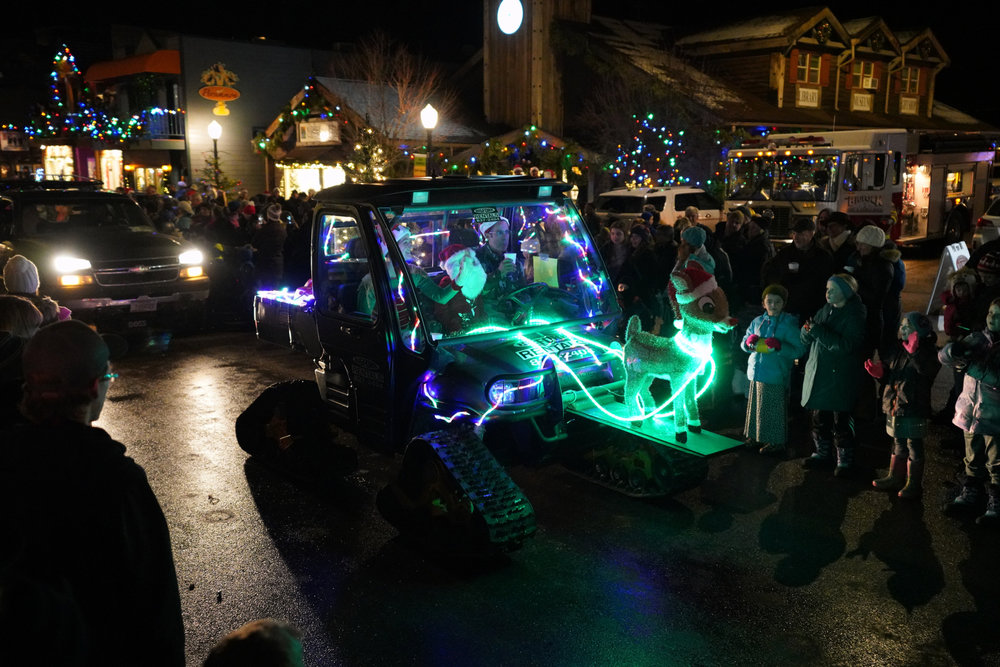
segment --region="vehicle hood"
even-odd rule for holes
[[[128,260],[133,263],[138,260],[171,257],[176,258],[184,246],[175,239],[153,231],[105,232],[97,230],[89,233],[23,238],[12,240],[9,244],[15,252],[35,260],[40,271],[49,266],[45,260],[60,255],[67,255],[89,260],[93,263],[113,262],[117,260]],[[43,263],[38,265],[40,259]]]

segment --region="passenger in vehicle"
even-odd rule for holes
[[[446,334],[452,334],[468,330],[480,322],[485,322],[483,296],[488,277],[475,252],[458,244],[451,244],[440,252],[440,263],[447,275],[441,281],[440,286],[453,291],[456,297],[435,307],[436,317],[441,323]]]
[[[486,299],[496,300],[526,284],[522,263],[517,261],[515,253],[509,252],[510,226],[508,219],[501,217],[481,223],[479,230],[486,240],[475,252],[480,264],[487,274],[487,282],[483,292]],[[506,255],[513,255],[514,259]]]

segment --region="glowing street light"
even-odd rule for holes
[[[213,141],[213,167],[215,184],[216,188],[220,188],[220,181],[219,176],[220,174],[218,152],[218,141],[222,135],[222,126],[216,120],[212,120],[208,127],[208,135]]]
[[[432,144],[432,133],[438,122],[438,112],[429,102],[420,112],[421,122],[427,133],[427,150],[428,154],[427,161],[427,169],[428,173],[431,177],[435,176],[435,163]]]

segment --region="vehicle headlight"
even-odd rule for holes
[[[203,255],[201,251],[196,249],[192,249],[180,253],[179,258],[179,263],[183,265],[188,265],[203,264]]]
[[[545,396],[544,378],[541,374],[529,377],[517,379],[501,379],[494,382],[488,390],[488,398],[493,406],[502,406],[529,403]]]
[[[60,273],[71,273],[91,269],[92,266],[89,260],[66,255],[55,257],[53,261],[54,268]]]

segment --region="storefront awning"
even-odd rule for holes
[[[94,82],[130,76],[142,73],[153,73],[180,74],[180,55],[178,50],[160,50],[152,53],[116,60],[96,63],[88,68],[84,78],[89,82]]]
[[[292,162],[309,163],[316,162],[333,165],[344,160],[346,156],[346,151],[342,144],[334,147],[326,146],[319,147],[305,146],[297,146],[291,149],[281,156],[278,162]]]

